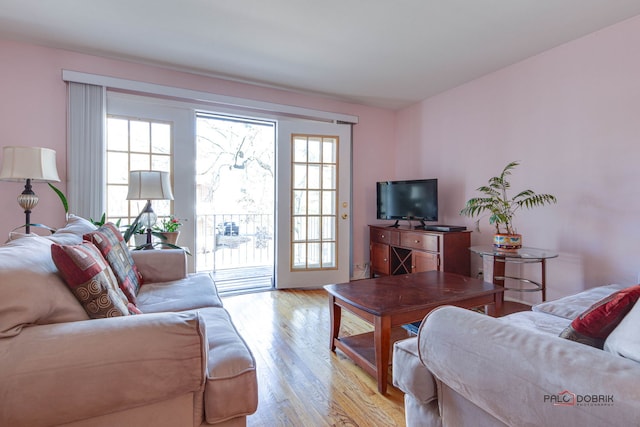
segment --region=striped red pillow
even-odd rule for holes
[[[100,251],[111,267],[121,289],[132,304],[136,304],[136,297],[142,282],[142,277],[134,263],[133,259],[120,231],[113,223],[107,223],[93,232],[84,235],[84,239],[93,243]]]

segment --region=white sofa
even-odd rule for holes
[[[607,339],[603,350],[565,339],[558,336],[572,321],[594,303],[623,287],[618,285],[609,285],[588,290],[572,296],[534,306],[532,311],[516,313],[500,318],[493,318],[468,310],[447,306],[435,310],[426,317],[416,337],[397,342],[394,346],[393,365],[393,384],[405,393],[405,413],[407,427],[428,426],[512,426],[516,427],[535,426],[581,427],[588,426],[640,426],[640,313],[640,302],[635,305]]]
[[[206,274],[187,275],[185,253],[179,250],[160,250],[132,252],[137,267],[145,280],[136,298],[138,307],[144,314],[90,320],[87,314],[60,277],[51,256],[51,244],[79,244],[83,234],[96,228],[90,222],[72,216],[67,226],[49,237],[23,236],[0,246],[0,426],[146,426],[187,427],[212,425],[221,426],[245,426],[247,415],[256,411],[258,399],[255,359],[234,326],[218,295],[211,277]]]

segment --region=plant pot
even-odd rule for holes
[[[502,251],[519,250],[522,246],[522,235],[518,234],[505,234],[499,233],[494,235],[494,239],[493,244],[496,249]]]
[[[135,233],[133,235],[135,247],[139,247],[146,244],[147,240],[147,235],[145,234]]]
[[[167,243],[175,245],[177,245],[178,238],[180,233],[180,231],[175,231],[177,232],[164,232],[160,233],[162,236],[166,238],[166,240],[163,240],[162,243]]]

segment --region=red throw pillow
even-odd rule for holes
[[[51,245],[52,258],[62,277],[71,291],[81,304],[90,318],[99,318],[114,317],[141,313],[138,309],[130,303],[120,289],[110,267],[97,248],[89,242],[76,245],[63,245],[55,244]]]
[[[109,264],[114,274],[121,289],[132,304],[136,304],[136,297],[142,282],[142,277],[139,273],[124,239],[122,235],[115,225],[111,223],[107,223],[93,232],[84,235],[84,239],[93,243],[100,251]]]
[[[602,349],[605,341],[608,336],[622,320],[640,297],[640,285],[636,285],[616,292],[596,303],[572,321],[570,325],[561,332],[560,337],[565,338]]]

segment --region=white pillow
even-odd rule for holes
[[[81,217],[69,213],[67,223],[64,227],[60,228],[53,234],[46,237],[56,243],[65,245],[74,244],[80,244],[83,240],[83,235],[96,230],[97,228],[93,223]]]
[[[43,237],[33,235],[16,239],[0,247],[0,339],[13,336],[19,334],[23,327],[35,324],[39,325],[84,320],[89,318],[81,305],[71,292],[60,276],[51,256],[51,249],[52,241]]]
[[[640,335],[638,332],[638,326],[640,323],[640,299],[607,338],[604,345],[604,350],[609,352],[635,361],[640,363]]]
[[[614,293],[627,287],[619,284],[609,284],[611,285],[601,286],[593,288],[555,300],[544,302],[533,306],[531,311],[542,312],[568,319],[573,320],[585,311],[595,303]]]

